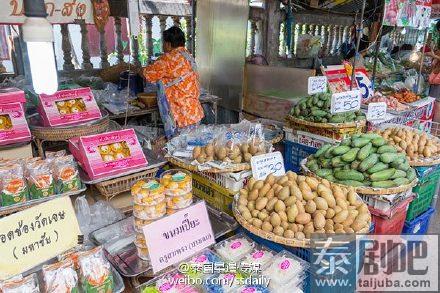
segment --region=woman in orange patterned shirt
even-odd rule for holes
[[[185,36],[183,32],[180,28],[174,26],[163,32],[163,46],[164,54],[157,61],[143,69],[143,75],[150,83],[158,83],[159,89],[158,100],[162,119],[165,125],[165,132],[169,138],[183,129],[198,124],[204,116],[203,109],[199,101],[200,89],[199,78],[194,58],[191,55],[185,48]]]

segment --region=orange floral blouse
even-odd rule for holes
[[[179,47],[161,56],[157,61],[143,69],[143,75],[149,82],[154,83],[161,81],[165,86],[174,80],[190,72],[192,73],[179,83],[170,87],[166,88],[166,95],[174,118],[179,128],[185,127],[199,122],[204,116],[202,107],[199,101],[200,91],[199,78],[198,73],[192,70],[191,63],[182,56],[181,51],[186,51],[184,47]]]

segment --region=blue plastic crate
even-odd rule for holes
[[[290,170],[295,172],[299,172],[301,168],[300,163],[303,159],[311,155],[316,153],[318,149],[300,144],[295,142],[288,141],[284,141],[284,153],[285,167],[286,171]]]
[[[434,214],[435,210],[434,208],[429,208],[428,210],[414,219],[410,221],[405,221],[404,227],[402,231],[402,235],[403,234],[423,235],[426,234],[428,230],[431,217]]]

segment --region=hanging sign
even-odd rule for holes
[[[251,161],[252,173],[253,177],[257,180],[264,180],[268,175],[272,174],[276,176],[283,176],[285,173],[284,161],[281,152],[274,152],[251,157]]]
[[[73,23],[77,20],[85,20],[86,23],[90,24],[94,24],[93,13],[93,9],[91,4],[91,0],[45,0],[46,10],[48,16],[47,18],[50,23],[54,24]],[[0,24],[23,24],[26,18],[24,14],[23,0],[3,0],[2,9],[0,9]]]
[[[199,251],[215,243],[215,237],[213,233],[205,202],[201,201],[193,205],[143,227],[143,231],[146,239],[154,239],[154,241],[147,241],[147,245],[151,263],[154,273],[158,272],[168,267],[178,263]]]
[[[312,77],[309,77],[308,80],[308,94],[310,95],[319,93],[323,93],[327,91],[327,77],[325,76],[316,76]]]
[[[355,76],[358,87],[361,92],[362,97],[362,101],[365,101],[372,97],[374,92],[372,84],[369,78],[365,69],[364,68],[360,68],[355,70]]]
[[[369,103],[368,105],[368,109],[367,113],[366,118],[368,121],[381,120],[385,119],[387,111],[387,104],[384,102],[379,102],[375,103]]]
[[[349,91],[340,93],[336,93],[332,95],[331,104],[331,112],[332,114],[341,113],[359,110],[361,105],[361,95],[359,90],[352,90],[354,91]]]
[[[24,272],[76,246],[78,242],[78,237],[81,233],[70,198],[68,197],[61,197],[6,217],[0,219],[0,249],[1,253],[0,262],[0,280],[4,280],[13,276]]]

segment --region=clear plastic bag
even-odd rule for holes
[[[81,189],[81,181],[79,177],[79,173],[78,171],[77,164],[72,155],[62,157],[55,158],[52,163],[52,167],[54,178],[56,181],[56,186],[59,194]]]
[[[5,293],[38,293],[40,292],[39,288],[38,281],[36,274],[32,274],[24,278],[20,277],[22,276],[12,278],[9,280],[3,282],[1,286],[2,292]]]
[[[27,180],[31,199],[38,199],[47,197],[55,194],[55,184],[52,172],[51,167],[48,161],[40,161],[32,164],[27,165],[27,171],[28,175]]]
[[[28,197],[28,189],[24,175],[23,166],[19,164],[9,164],[11,165],[6,165],[0,168],[0,206],[8,206],[22,202],[26,201]]]
[[[43,266],[42,271],[45,284],[45,288],[46,292],[77,292],[78,288],[78,276],[75,270],[72,260],[68,259],[63,261],[50,265]]]
[[[79,261],[81,284],[82,288],[84,292],[98,292],[98,287],[100,292],[112,292],[114,286],[114,282],[110,264],[104,257],[102,246],[91,249],[91,250],[81,253],[79,257]]]

